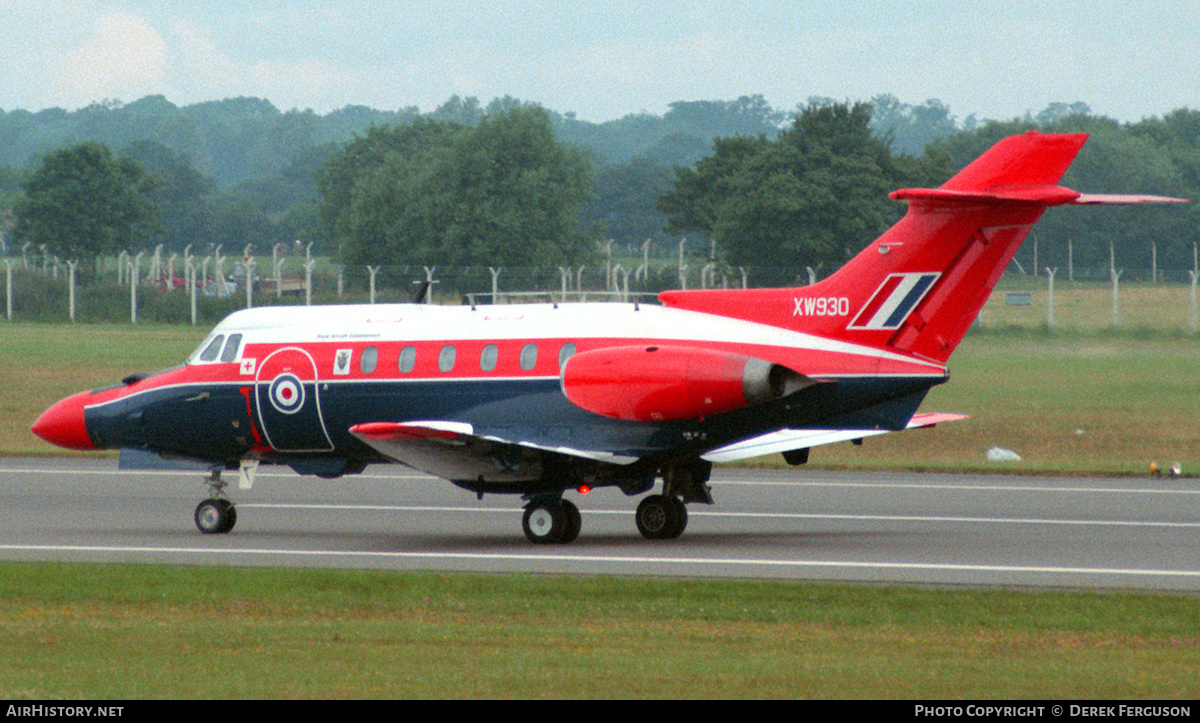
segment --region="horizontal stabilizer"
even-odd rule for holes
[[[1128,194],[1080,194],[1071,204],[1076,205],[1127,205],[1150,204],[1191,203],[1190,199],[1151,195]]]
[[[887,433],[891,430],[875,429],[783,429],[713,450],[701,457],[707,461],[720,463],[729,462],[828,444],[856,440]],[[911,429],[932,427],[939,423],[967,419],[966,415],[943,413],[924,413],[913,415],[906,428]]]

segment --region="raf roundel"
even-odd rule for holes
[[[269,391],[269,396],[272,406],[281,413],[288,414],[293,414],[299,411],[305,402],[305,395],[302,383],[298,377],[289,373],[284,373],[276,377],[271,383]]]

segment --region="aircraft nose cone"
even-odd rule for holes
[[[84,419],[84,399],[90,393],[84,392],[66,398],[54,404],[39,416],[32,426],[32,431],[43,440],[65,448],[77,450],[94,450],[95,446],[87,432]]]

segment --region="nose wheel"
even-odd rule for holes
[[[203,534],[224,534],[232,530],[237,520],[237,511],[233,503],[224,496],[223,490],[226,484],[221,478],[220,469],[214,468],[205,482],[210,489],[210,498],[202,501],[195,509],[194,518],[197,527]]]
[[[204,500],[197,506],[194,517],[198,529],[204,534],[221,534],[228,533],[235,525],[237,518],[236,509],[232,502],[224,498]]]

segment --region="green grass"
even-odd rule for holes
[[[1163,335],[1148,340],[1135,335],[1101,334],[1049,334],[1033,331],[972,332],[950,360],[951,381],[932,390],[921,410],[954,412],[972,415],[968,420],[866,440],[863,446],[836,445],[813,450],[814,464],[871,468],[901,467],[915,469],[1132,474],[1146,473],[1152,460],[1162,468],[1179,461],[1186,472],[1200,470],[1200,340]],[[985,453],[992,445],[1014,450],[1024,458],[1020,463],[987,463]]]
[[[1195,596],[917,589],[888,586],[516,575],[508,576],[362,571],[283,570],[28,563],[0,563],[0,698],[505,698],[678,698],[1194,698],[1200,694],[1200,607]]]
[[[133,372],[155,372],[181,363],[206,335],[208,329],[185,326],[153,326],[18,323],[0,325],[0,454],[56,454],[61,451],[41,441],[31,433],[30,426],[37,415],[58,399],[85,389],[109,386]]]

